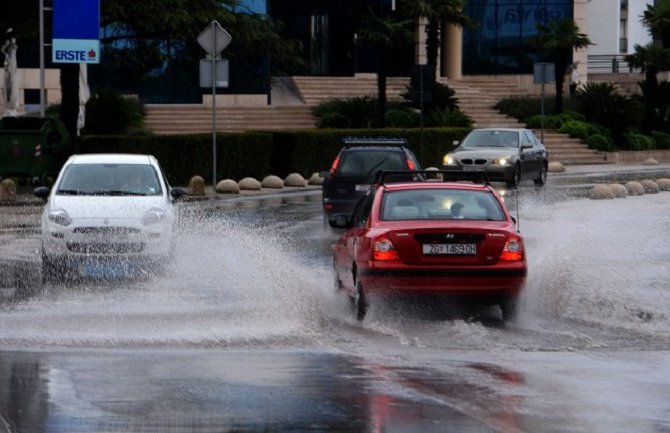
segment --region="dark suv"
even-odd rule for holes
[[[343,140],[344,146],[340,151],[326,175],[323,183],[322,196],[324,215],[324,222],[327,226],[327,221],[330,215],[337,213],[351,214],[356,204],[369,188],[376,174],[382,170],[422,170],[421,166],[412,151],[408,149],[406,140],[399,138],[348,138]]]

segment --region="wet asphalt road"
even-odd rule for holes
[[[440,314],[411,305],[381,307],[362,325],[353,320],[348,301],[333,294],[328,248],[334,236],[322,234],[318,191],[304,194],[236,202],[211,202],[183,209],[181,226],[182,252],[174,269],[164,277],[111,281],[79,281],[63,286],[41,287],[32,212],[19,216],[21,224],[0,236],[3,264],[0,274],[6,300],[0,305],[0,432],[222,432],[226,431],[325,432],[635,432],[663,433],[670,430],[670,337],[666,334],[668,318],[639,304],[629,327],[619,327],[602,310],[598,322],[577,308],[583,300],[557,315],[529,300],[520,323],[504,327],[495,311],[481,310]],[[670,176],[669,169],[639,174],[604,173],[552,178],[544,192],[527,185],[520,191],[521,229],[536,252],[535,280],[564,271],[554,259],[550,267],[541,261],[552,249],[535,245],[545,237],[558,248],[564,233],[543,232],[544,209],[561,214],[562,208],[549,205],[583,199],[592,183]],[[647,275],[649,288],[667,289],[667,273]],[[670,196],[659,195],[648,208],[654,210],[670,201]],[[664,263],[662,249],[649,252]],[[657,216],[660,223],[670,227],[667,217]],[[513,212],[516,207],[513,196],[508,197]],[[593,260],[584,269],[602,265]]]

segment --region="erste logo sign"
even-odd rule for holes
[[[100,44],[99,40],[100,28],[100,13],[99,0],[53,0],[53,41],[52,62],[57,63],[99,63],[100,53]]]

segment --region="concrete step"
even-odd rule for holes
[[[216,111],[217,131],[279,130],[284,129],[310,129],[315,127],[315,120],[311,113],[311,108],[304,106],[238,106],[234,107],[219,107]],[[186,106],[182,105],[169,106],[164,105],[148,105],[146,109],[145,123],[150,130],[156,134],[179,134],[202,133],[210,132],[212,127],[212,108],[199,105]]]
[[[378,93],[376,77],[372,76],[338,77],[317,77],[297,76],[293,78],[294,84],[306,105],[313,106],[332,99],[362,96],[377,97]],[[386,95],[389,100],[398,100],[402,99],[401,94],[408,92],[406,87],[409,83],[409,78],[405,77],[389,77],[387,80]]]

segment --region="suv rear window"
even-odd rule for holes
[[[341,156],[341,160],[336,173],[341,176],[366,178],[379,170],[403,170],[407,169],[404,155],[402,151],[377,150],[359,150],[344,152]]]

